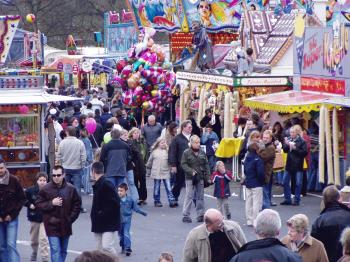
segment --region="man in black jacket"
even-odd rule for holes
[[[327,253],[330,262],[336,262],[342,255],[342,246],[339,240],[342,232],[344,228],[350,226],[350,209],[344,205],[339,202],[340,196],[339,192],[335,186],[332,185],[325,188],[323,192],[323,200],[325,207],[318,218],[315,221],[312,226],[311,236],[317,239],[323,243]]]
[[[281,220],[279,215],[276,211],[269,209],[265,209],[259,213],[255,221],[255,225],[254,225],[258,240],[248,242],[240,248],[237,254],[231,260],[231,262],[240,262],[242,261],[247,262],[260,261],[279,262],[283,261],[294,262],[302,262],[302,258],[297,254],[291,251],[277,239],[281,228]]]
[[[306,143],[301,136],[302,130],[299,125],[293,125],[290,130],[290,137],[286,138],[283,145],[283,149],[286,154],[287,152],[287,158],[285,170],[283,178],[284,194],[285,200],[280,205],[292,205],[291,196],[291,191],[290,182],[292,177],[295,176],[296,185],[295,190],[295,196],[293,204],[297,206],[300,204],[300,196],[302,187],[303,175],[303,169],[304,159],[307,154],[307,147]]]
[[[92,166],[92,174],[96,182],[93,186],[93,199],[91,213],[90,217],[91,217],[92,228],[91,230],[95,235],[97,242],[97,249],[106,251],[115,254],[117,253],[115,247],[115,241],[116,231],[119,231],[120,225],[120,200],[116,190],[112,183],[104,177],[104,167],[102,162],[95,162]]]
[[[184,185],[185,181],[185,175],[183,170],[181,166],[181,161],[183,153],[188,147],[189,141],[191,135],[192,129],[192,125],[190,120],[187,120],[182,123],[180,127],[182,132],[176,136],[171,143],[169,149],[168,161],[171,168],[171,173],[175,175],[175,183],[173,187],[172,192],[175,198],[176,204],[177,205],[178,198],[180,194],[181,190]]]
[[[129,146],[125,142],[121,141],[120,137],[121,135],[121,131],[117,129],[112,129],[111,136],[112,140],[103,146],[101,150],[100,161],[103,162],[104,166],[106,170],[106,178],[110,180],[116,188],[120,184],[125,182],[126,175],[127,169],[126,171],[127,164],[131,157],[130,150]]]
[[[17,178],[9,173],[6,167],[6,162],[2,159],[0,159],[0,261],[20,261],[20,257],[18,252],[16,248],[16,243],[18,224],[18,217],[19,213],[23,206],[25,199],[24,192]]]

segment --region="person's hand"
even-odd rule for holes
[[[61,197],[57,197],[52,200],[52,204],[55,206],[62,206],[63,202],[63,201]]]
[[[284,141],[286,144],[290,142],[289,141],[287,137],[286,138],[285,136]]]
[[[29,208],[34,210],[35,208],[36,207],[32,204],[30,204]]]
[[[10,222],[12,218],[11,217],[10,215],[7,215],[4,220],[6,222]]]
[[[174,173],[172,174],[177,173],[177,169],[174,165],[174,167],[171,167],[171,173]]]

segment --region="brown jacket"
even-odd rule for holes
[[[302,246],[299,248],[298,253],[302,258],[304,262],[327,262],[329,261],[323,243],[309,235],[310,236],[307,236]],[[289,236],[287,234],[281,241],[282,243],[286,245],[288,249],[291,249],[291,241]]]
[[[54,182],[50,182],[42,188],[39,192],[38,198],[35,204],[35,206],[43,212],[43,220],[47,236],[64,237],[70,236],[72,233],[72,226],[73,222],[77,219],[80,213],[81,205],[81,199],[76,190],[74,186],[64,180],[62,186],[58,187]],[[63,206],[55,206],[52,204],[52,200],[57,197],[61,197],[63,200]]]
[[[23,206],[25,201],[25,195],[23,189],[20,184],[18,178],[10,174],[6,171],[7,172],[6,177],[0,185],[0,218],[4,219],[9,214],[12,220],[17,218],[19,213]]]
[[[258,153],[264,162],[265,168],[265,183],[267,184],[270,182],[271,176],[273,172],[273,168],[276,155],[276,151],[275,146],[271,143],[267,144],[266,144],[265,148],[261,149]]]

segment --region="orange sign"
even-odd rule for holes
[[[341,95],[345,96],[345,87],[346,85],[345,80],[324,79],[320,78],[302,77],[301,77],[301,90],[313,91],[318,92],[322,92]]]

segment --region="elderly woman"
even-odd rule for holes
[[[200,138],[195,135],[190,138],[190,148],[186,149],[182,155],[181,164],[185,174],[186,192],[183,208],[183,223],[191,223],[192,221],[190,214],[191,210],[192,202],[196,201],[197,222],[203,222],[204,210],[204,180],[209,181],[210,171],[208,161],[206,155],[204,151],[200,149]]]
[[[340,241],[343,247],[343,256],[336,262],[350,262],[350,227],[348,227],[344,229],[341,235]]]
[[[281,241],[284,244],[291,250],[298,253],[302,257],[303,261],[312,262],[329,262],[323,243],[316,239],[310,236],[308,229],[309,223],[307,216],[303,214],[298,214],[293,216],[287,221],[288,231],[288,235],[284,237]]]

